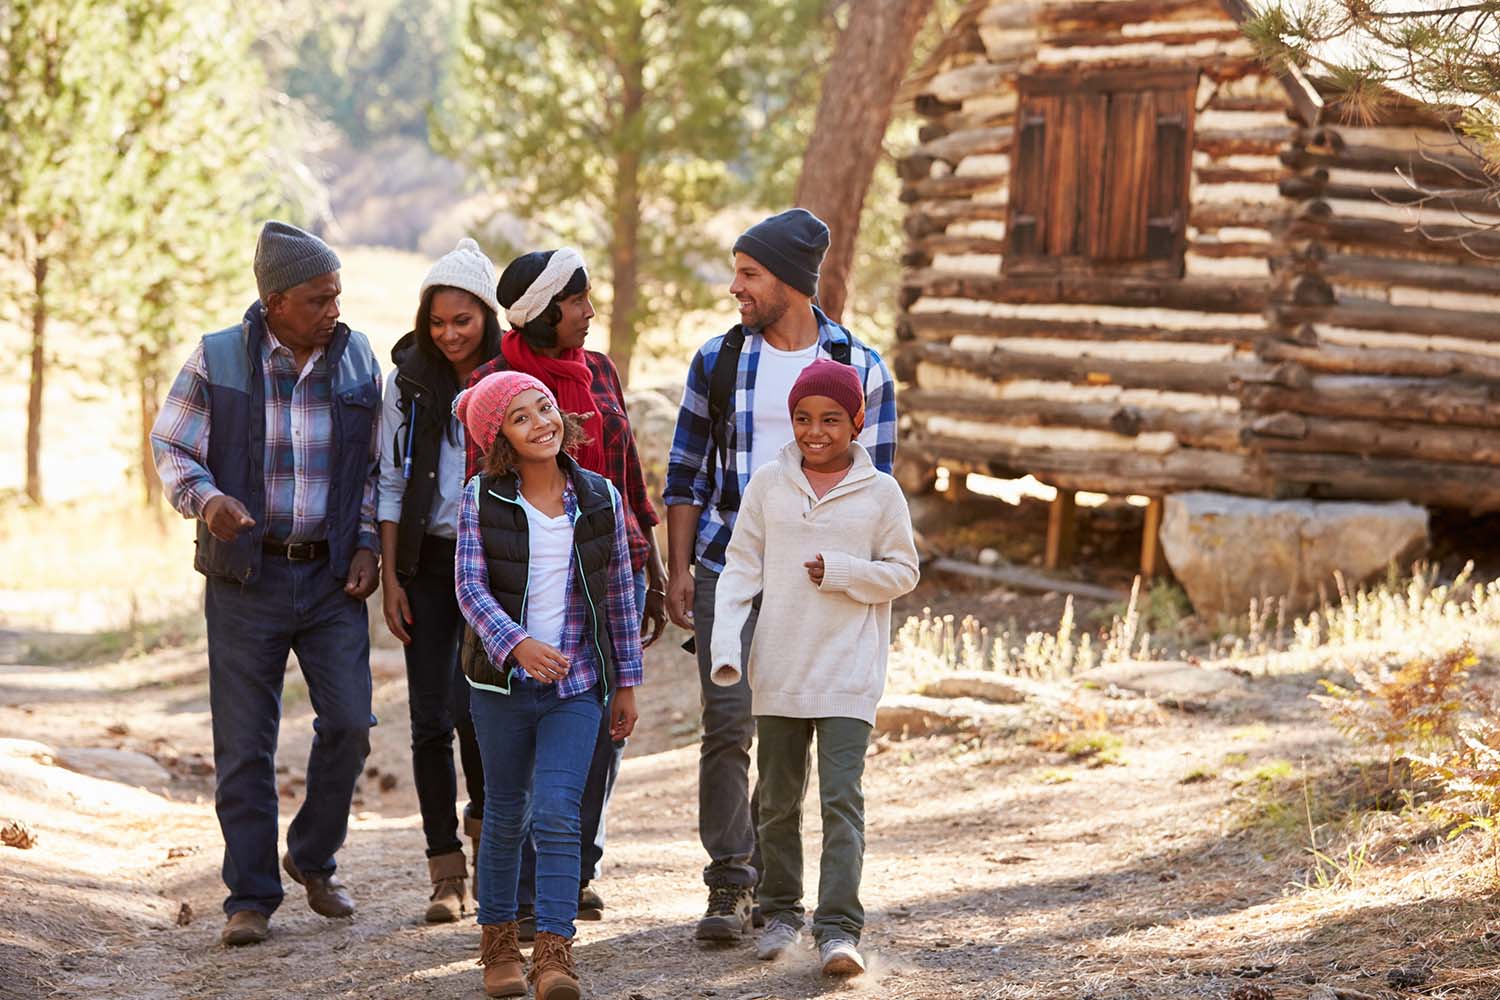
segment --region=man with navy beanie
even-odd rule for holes
[[[201,339],[173,384],[150,436],[164,491],[177,511],[198,522],[195,567],[207,577],[205,593],[217,811],[225,843],[223,877],[228,888],[223,944],[244,945],[262,942],[283,895],[277,857],[279,799],[274,764],[288,654],[295,651],[316,715],[303,804],[290,826],[280,868],[306,888],[308,905],[323,917],[350,917],[354,905],[335,873],[334,855],[344,841],[353,789],[369,750],[371,687],[366,599],[378,584],[376,513],[381,385],[380,368],[364,335],[339,322],[340,260],[323,240],[292,225],[272,220],[263,226],[253,259],[258,296],[238,323]]]
[[[747,678],[728,688],[712,683],[710,655],[716,587],[741,496],[754,470],[772,461],[793,436],[787,396],[801,371],[817,359],[830,359],[853,367],[865,392],[866,426],[859,438],[880,470],[890,473],[895,456],[896,406],[894,381],[879,355],[814,305],[820,266],[829,244],[829,228],[810,211],[795,207],[749,227],[733,244],[734,276],[729,289],[739,306],[739,323],[726,334],[709,338],[692,360],[672,446],[664,495],[668,510],[669,561],[668,613],[677,625],[693,631],[699,664],[704,728],[700,757],[699,834],[709,859],[703,875],[709,890],[707,911],[696,928],[699,940],[732,941],[749,932],[756,915],[754,896],[760,873],[756,809],[748,778],[754,724]],[[741,638],[747,658],[757,616],[753,610]]]

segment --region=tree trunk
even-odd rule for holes
[[[160,408],[160,384],[159,360],[142,346],[138,349],[137,364],[137,377],[140,407],[140,468],[144,503],[149,508],[154,508],[161,498],[162,490],[153,455],[150,434]]]
[[[31,503],[40,505],[43,501],[42,481],[40,465],[41,437],[46,362],[45,349],[46,322],[48,317],[45,294],[49,260],[45,257],[39,257],[33,267],[33,293],[31,366],[28,399],[26,450],[26,494]]]
[[[848,287],[863,204],[881,154],[895,96],[910,61],[915,37],[933,5],[933,0],[866,0],[849,6],[849,21],[836,42],[833,60],[823,82],[821,98],[796,189],[795,202],[822,218],[831,228],[830,246],[821,269],[818,300],[820,307],[835,321],[841,319],[848,297]]]
[[[610,353],[618,369],[622,383],[628,387],[637,331],[639,233],[641,214],[639,180],[640,152],[635,143],[640,133],[644,102],[644,75],[640,33],[642,26],[638,20],[633,44],[620,63],[623,87],[620,112],[620,125],[615,131],[620,138],[615,157],[615,185],[612,212],[610,249],[613,292],[610,321]]]

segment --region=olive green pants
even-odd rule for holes
[[[816,735],[823,835],[817,905],[813,919],[813,935],[819,943],[836,937],[858,943],[865,921],[859,895],[864,849],[864,803],[861,778],[872,726],[861,720],[839,717],[807,719],[757,715],[759,786],[759,831],[764,870],[758,897],[767,922],[778,920],[800,928],[804,918],[803,885],[802,804],[808,787],[812,746]]]

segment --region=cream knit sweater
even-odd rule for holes
[[[805,718],[850,717],[873,723],[885,682],[890,634],[891,601],[913,589],[918,581],[918,564],[907,502],[894,478],[877,470],[862,445],[853,444],[855,463],[845,478],[819,500],[802,470],[800,453],[794,441],[753,475],[743,496],[717,589],[712,640],[713,682],[727,686],[738,682],[742,671],[740,637],[757,593],[762,599],[748,664],[753,714]],[[812,583],[803,564],[821,554],[826,567],[821,587]]]

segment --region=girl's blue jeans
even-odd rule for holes
[[[560,700],[555,686],[515,676],[508,695],[476,688],[472,691],[471,708],[485,774],[485,802],[479,863],[481,873],[478,923],[488,925],[515,921],[522,844],[526,831],[528,797],[536,856],[536,930],[573,938],[580,881],[580,805],[601,722],[602,708],[598,690]]]

